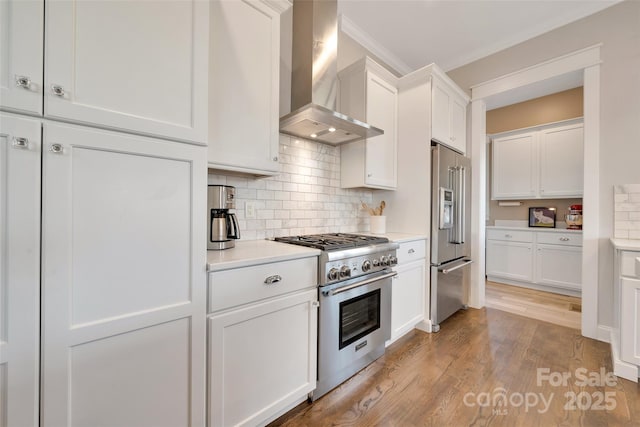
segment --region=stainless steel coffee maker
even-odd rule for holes
[[[236,214],[228,212],[235,208],[235,187],[220,185],[208,185],[208,208],[207,212],[208,218],[208,244],[207,248],[210,250],[221,250],[235,247],[235,240],[240,239],[240,235]]]

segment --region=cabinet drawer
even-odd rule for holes
[[[582,234],[572,233],[541,232],[538,232],[536,238],[537,236],[537,243],[562,245],[569,246],[582,246]]]
[[[402,264],[421,259],[425,258],[426,254],[426,240],[422,239],[419,240],[401,243],[397,251],[398,264]]]
[[[628,251],[622,251],[620,258],[621,262],[620,267],[620,271],[622,276],[633,277],[639,277],[636,271],[636,258],[640,257],[640,252]]]
[[[533,242],[533,232],[529,231],[514,230],[492,229],[488,229],[485,237],[489,240],[511,241],[524,242]]]
[[[208,311],[212,312],[260,300],[311,287],[317,286],[317,257],[306,258],[272,263],[248,267],[212,272],[209,276],[209,292]],[[270,284],[265,283],[266,279],[274,276],[279,276],[280,280]]]

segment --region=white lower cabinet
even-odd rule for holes
[[[555,231],[535,231],[526,229],[518,230],[510,228],[491,228],[487,230],[486,253],[486,274],[488,279],[492,281],[520,285],[539,285],[544,289],[559,293],[567,293],[571,295],[581,292],[582,248],[582,235],[578,233],[559,230]]]
[[[317,256],[211,272],[209,276],[210,314],[208,318],[208,388],[209,392],[208,423],[210,427],[265,425],[305,399],[316,386],[317,364],[317,326],[318,306],[317,283]]]
[[[621,315],[620,328],[621,356],[624,361],[640,366],[640,279],[622,278],[621,281],[620,298],[621,304],[620,317]]]
[[[425,319],[425,308],[429,306],[427,299],[426,285],[427,270],[426,261],[426,240],[420,239],[401,243],[397,251],[398,265],[393,268],[398,273],[392,280],[391,339],[386,343],[388,345],[413,329],[417,324]]]
[[[69,125],[45,122],[43,142],[42,237],[42,357],[41,426],[201,426],[205,424],[206,274],[203,268],[206,226],[201,217],[206,208],[206,148]]]
[[[37,427],[39,422],[39,349],[40,301],[40,219],[41,121],[0,114],[0,416],[0,426]]]

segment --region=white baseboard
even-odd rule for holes
[[[608,326],[600,325],[598,325],[597,331],[597,335],[596,339],[599,341],[603,342],[610,343],[611,341],[612,328]]]
[[[432,324],[430,320],[429,319],[425,319],[417,324],[414,328],[421,330],[425,332],[432,333]]]
[[[626,379],[636,383],[638,383],[639,370],[638,366],[626,362],[621,360],[618,353],[619,345],[619,339],[617,331],[615,329],[611,329],[611,333],[610,340],[611,344],[612,362],[614,370],[614,374],[618,377]]]

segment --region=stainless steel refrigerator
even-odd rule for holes
[[[470,159],[440,144],[434,144],[431,151],[432,157],[432,211],[431,244],[431,270],[430,317],[434,333],[440,329],[440,323],[461,308],[466,308],[466,294],[469,287],[471,257],[470,248],[470,197],[471,193],[470,178],[471,174]]]

